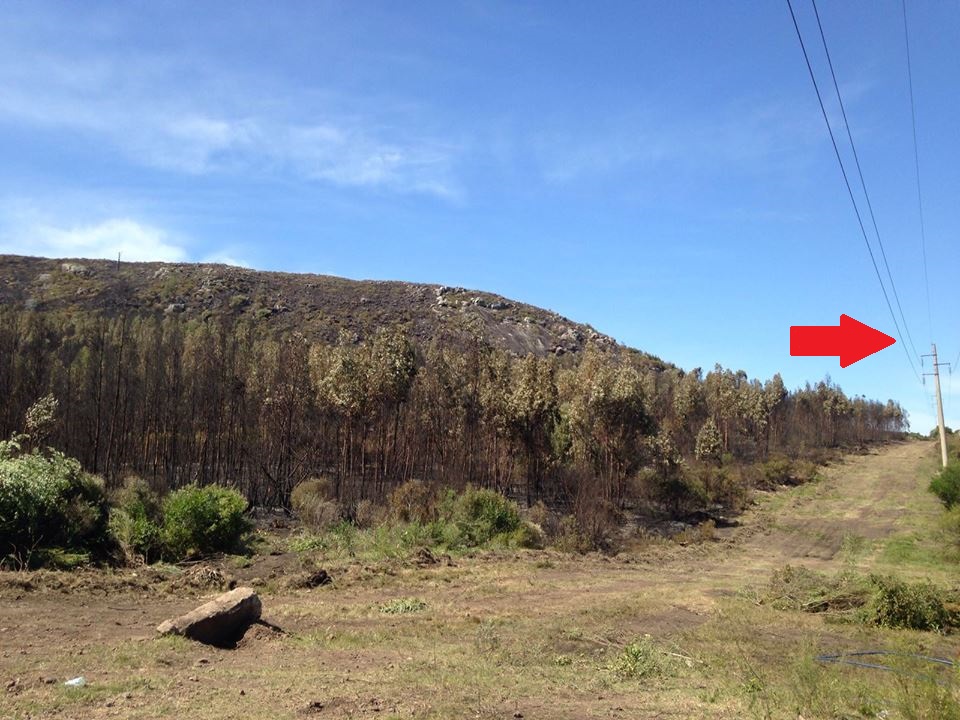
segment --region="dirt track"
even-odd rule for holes
[[[640,635],[669,636],[705,624],[722,601],[749,587],[763,585],[772,570],[791,562],[829,570],[849,561],[849,545],[865,546],[902,531],[906,521],[939,512],[936,502],[925,492],[922,468],[931,462],[929,442],[891,445],[877,453],[852,457],[826,470],[824,480],[816,485],[766,496],[742,518],[742,526],[718,542],[687,547],[655,546],[636,556],[572,558],[554,553],[492,554],[422,569],[408,563],[338,568],[334,586],[308,591],[283,591],[274,583],[264,595],[265,618],[290,633],[285,637],[256,633],[235,652],[153,640],[153,629],[160,620],[193,607],[205,592],[179,587],[152,573],[35,574],[26,588],[12,575],[0,580],[0,681],[13,684],[0,699],[0,717],[166,717],[175,714],[200,718],[254,716],[267,711],[279,717],[300,717],[313,702],[326,703],[323,717],[389,716],[443,717],[443,686],[450,682],[466,701],[473,696],[455,683],[464,683],[462,663],[481,663],[487,633],[507,633],[527,664],[544,653],[602,652],[605,639]],[[572,690],[564,699],[564,712],[549,712],[555,691],[532,688],[531,680],[507,675],[498,681],[507,684],[489,710],[464,707],[463,716],[509,717],[509,704],[526,695],[525,717],[583,717],[596,703]],[[431,617],[392,619],[378,612],[380,603],[412,594],[427,600]],[[82,673],[91,684],[82,695],[70,694],[58,683]],[[296,570],[297,557],[259,560],[277,571]],[[233,573],[247,578],[265,571],[259,564]],[[599,628],[584,638],[570,631],[579,627]],[[488,682],[479,676],[466,684]]]

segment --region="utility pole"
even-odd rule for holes
[[[924,373],[924,375],[933,375],[935,388],[937,407],[938,425],[941,449],[942,466],[946,467],[948,462],[948,458],[944,417],[939,372],[939,365],[950,365],[950,363],[939,363],[937,357],[937,352],[936,345],[932,343],[932,351],[931,355],[924,355],[923,357],[933,357],[933,373]]]

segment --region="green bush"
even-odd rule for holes
[[[530,522],[523,521],[518,528],[506,535],[507,545],[513,547],[517,547],[531,549],[541,549],[545,547],[546,541],[545,533],[540,527]]]
[[[412,550],[423,548],[441,548],[447,551],[460,550],[491,544],[497,546],[535,548],[544,546],[544,532],[534,524],[523,520],[516,504],[494,491],[469,488],[459,495],[451,489],[435,492],[416,480],[400,486],[391,496],[389,517],[373,527],[362,528],[357,517],[354,523],[344,520],[300,534],[291,539],[289,547],[296,552],[318,551],[343,556],[370,554],[380,557],[404,557]],[[422,514],[414,511],[425,506],[412,501],[414,497],[429,498],[429,511]],[[418,516],[431,519],[419,521]],[[415,518],[404,522],[403,517]]]
[[[609,667],[619,678],[626,680],[647,678],[659,676],[665,673],[666,667],[665,659],[648,635],[626,645]]]
[[[167,496],[163,504],[163,521],[162,536],[166,554],[176,558],[237,550],[251,525],[244,515],[248,502],[237,491],[217,486],[199,487],[192,485],[176,491]]]
[[[701,508],[709,502],[709,496],[701,478],[696,470],[685,470],[672,473],[658,479],[654,492],[654,498],[667,508],[673,516],[679,516],[698,508]]]
[[[144,480],[134,477],[127,479],[122,489],[114,497],[114,506],[111,510],[109,523],[111,534],[121,549],[128,563],[140,561],[150,562],[159,558],[163,550],[162,524],[163,520],[162,506],[158,496],[150,488]]]
[[[502,495],[492,490],[468,487],[457,497],[454,509],[454,520],[466,545],[475,546],[484,544],[499,535],[512,533],[521,527],[522,521],[518,506]]]
[[[708,464],[695,464],[685,469],[685,474],[689,476],[687,482],[689,488],[685,508],[689,511],[710,504],[719,504],[736,511],[742,510],[747,503],[750,488],[754,482],[750,472],[742,468],[734,466],[715,467]]]
[[[955,505],[960,504],[960,463],[951,463],[940,471],[932,480],[929,486],[929,490],[937,496],[946,508],[950,509]]]
[[[817,477],[817,467],[815,463],[804,460],[793,460],[782,457],[776,457],[759,464],[762,486],[768,488],[784,485],[799,485],[814,481]]]
[[[61,548],[99,553],[106,550],[109,544],[109,535],[107,531],[108,507],[102,483],[99,479],[84,472],[78,461],[56,451],[21,453],[18,439],[0,443],[0,549],[9,550],[16,563],[27,564],[33,551],[40,548]]]
[[[874,587],[874,594],[866,610],[866,619],[873,624],[885,627],[940,631],[957,626],[960,619],[957,612],[951,609],[950,599],[944,591],[931,583],[926,581],[911,583],[897,580],[891,577],[872,576],[870,580]]]

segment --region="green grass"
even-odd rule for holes
[[[419,612],[427,608],[427,603],[418,598],[399,598],[381,605],[379,609],[381,613],[395,615]]]
[[[667,656],[663,655],[649,636],[644,636],[626,645],[620,653],[608,667],[619,679],[636,680],[661,676],[667,673],[669,667],[666,661]]]
[[[894,672],[817,661],[817,656],[850,650],[885,649],[895,652],[952,656],[953,652],[942,645],[947,642],[927,633],[850,625],[824,627],[822,616],[791,613],[787,624],[779,612],[738,600],[729,602],[715,619],[687,636],[684,643],[702,663],[687,671],[703,688],[699,699],[728,709],[739,708],[739,716],[757,718],[942,718],[960,717],[958,674],[955,670],[906,657],[873,658],[868,661],[891,666]]]
[[[873,542],[864,536],[855,534],[849,534],[844,536],[841,547],[840,554],[845,563],[854,564],[866,558],[873,550]]]
[[[919,538],[915,536],[904,535],[891,538],[884,545],[880,558],[880,562],[898,566],[913,566],[942,568],[945,560],[941,546],[928,538]]]

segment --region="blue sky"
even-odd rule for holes
[[[836,164],[785,2],[500,3],[463,0],[431,3],[352,2],[218,3],[5,3],[0,37],[0,251],[45,255],[230,262],[257,268],[439,283],[488,290],[555,310],[688,369],[718,362],[764,379],[779,370],[791,387],[829,375],[849,393],[902,401],[919,431],[935,423],[929,390],[918,383],[899,344],[842,371],[836,358],[791,358],[787,341],[791,324],[836,324],[842,312],[891,334],[895,333]],[[960,315],[951,296],[957,274],[958,104],[960,6],[908,0],[932,309],[928,320],[918,216],[901,4],[821,0],[820,10],[886,251],[918,352],[936,340],[947,363],[960,352]],[[825,93],[830,87],[809,1],[794,0]],[[944,377],[949,424],[960,427],[960,383]],[[842,128],[835,101],[827,109]]]

